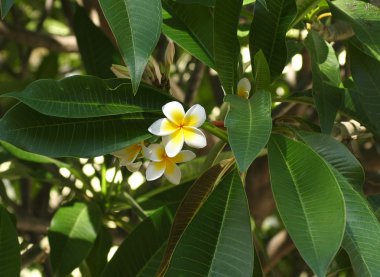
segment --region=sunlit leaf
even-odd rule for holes
[[[66,276],[79,265],[88,255],[96,239],[98,231],[100,227],[102,214],[99,208],[94,204],[88,204],[77,202],[71,205],[62,207],[57,211],[52,220],[48,233],[49,243],[51,248],[50,257],[52,267],[55,274],[59,276]]]
[[[162,18],[161,13],[161,0],[99,0],[103,12],[115,37],[123,58],[129,69],[131,75],[133,92],[136,93],[140,83],[146,64],[158,41],[161,31]]]
[[[185,230],[179,240],[175,248],[165,276],[180,276],[185,272],[190,276],[252,276],[253,272],[254,257],[254,253],[250,223],[250,218],[247,201],[243,185],[238,172],[234,170],[222,180],[203,205]]]
[[[278,210],[286,228],[302,257],[315,273],[319,277],[325,276],[328,267],[340,247],[343,237],[345,225],[345,209],[343,196],[335,176],[326,162],[310,148],[302,143],[294,141],[279,135],[273,135],[269,142],[268,154],[272,189]]]
[[[271,83],[271,81],[270,70],[264,54],[262,50],[259,50],[255,55],[254,59],[253,68],[254,81],[253,82],[254,92],[267,89]]]
[[[250,99],[246,100],[236,95],[227,95],[224,100],[230,104],[230,108],[225,120],[230,144],[237,161],[240,171],[246,171],[250,165],[267,143],[272,129],[271,108],[271,97],[269,92],[265,90],[255,92]]]
[[[124,79],[115,79],[103,80],[94,76],[72,76],[59,81],[53,80],[38,80],[32,83],[23,90],[19,92],[15,92],[4,94],[5,97],[13,97],[23,102],[32,108],[44,114],[48,115],[61,117],[82,118],[141,112],[157,112],[161,111],[163,105],[172,100],[170,96],[159,91],[149,86],[141,85],[139,91],[142,91],[138,95],[134,96],[130,80]]]

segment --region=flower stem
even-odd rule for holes
[[[217,137],[226,142],[228,142],[228,137],[227,132],[215,126],[209,122],[205,122],[202,126],[203,129]]]

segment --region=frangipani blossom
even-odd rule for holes
[[[142,164],[142,162],[134,162],[141,151],[145,152],[144,153],[148,151],[144,144],[143,140],[141,143],[131,145],[125,148],[118,151],[112,153],[115,157],[119,158],[121,167],[122,166],[126,166],[126,167],[130,172],[134,172],[139,170]]]
[[[189,161],[194,159],[196,155],[192,152],[188,150],[184,150],[179,152],[176,156],[170,157],[166,154],[165,149],[163,144],[152,144],[147,148],[150,150],[147,156],[151,161],[148,166],[146,172],[146,179],[149,181],[155,180],[159,178],[163,175],[173,184],[180,184],[181,174],[180,168],[175,164]]]
[[[206,119],[206,114],[204,109],[201,105],[197,104],[193,106],[185,113],[183,106],[178,101],[173,101],[164,105],[162,109],[164,114],[167,117],[158,120],[151,125],[148,130],[155,135],[164,137],[166,154],[170,157],[176,156],[181,150],[184,143],[194,148],[202,148],[206,146],[206,138],[202,131],[198,129],[204,122]]]
[[[238,82],[237,89],[237,94],[241,97],[247,99],[249,98],[250,93],[251,89],[251,85],[248,79],[247,78],[243,78]]]

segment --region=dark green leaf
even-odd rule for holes
[[[154,213],[137,226],[127,237],[120,246],[105,269],[102,275],[104,277],[132,277],[137,276],[146,270],[145,265],[153,266],[150,263],[152,259],[157,261],[155,254],[160,251],[162,251],[162,247],[165,243],[169,235],[171,220],[169,211],[165,208],[161,208]]]
[[[13,0],[0,0],[0,8],[1,14],[0,12],[1,19],[4,19],[7,14],[11,8],[14,2]]]
[[[140,88],[141,94],[134,96],[131,83],[128,79],[115,79],[103,80],[97,77],[91,76],[72,76],[59,81],[53,80],[38,80],[26,87],[23,91],[4,94],[5,97],[13,97],[23,102],[32,108],[44,114],[54,116],[76,118],[84,118],[131,113],[142,112],[156,112],[161,111],[163,105],[173,100],[170,96],[162,93],[151,87],[143,85]]]
[[[242,3],[242,0],[215,0],[214,21],[214,44],[215,66],[216,70],[218,73],[221,83],[226,94],[231,94],[235,92],[236,88],[237,80],[238,58],[240,47],[237,36],[237,30]]]
[[[144,266],[144,267],[139,273],[137,276],[140,277],[149,277],[156,276],[158,270],[167,245],[165,242],[156,252]]]
[[[110,78],[115,77],[110,69],[111,65],[116,62],[119,54],[109,39],[100,28],[95,25],[88,16],[85,10],[78,5],[77,4],[74,16],[74,30],[84,66],[88,74],[97,76],[103,78]]]
[[[161,33],[161,26],[162,22],[161,11],[161,0],[100,0],[99,2],[106,18],[119,46],[123,58],[129,69],[131,75],[133,92],[136,93],[146,65],[150,56],[156,45]]]
[[[194,183],[187,192],[180,205],[176,213],[171,230],[167,248],[161,264],[160,276],[165,272],[177,243],[185,230],[186,226],[190,223],[198,210],[207,198],[216,184],[230,168],[232,164],[231,161],[226,160],[212,167],[203,173]]]
[[[243,185],[238,172],[235,170],[225,177],[209,197],[189,224],[180,238],[175,248],[165,276],[181,276],[185,272],[190,276],[251,276],[253,272],[254,253],[250,223],[250,218],[247,201]]]
[[[215,1],[217,0],[173,0],[176,2],[186,4],[198,4],[211,7],[215,5]]]
[[[199,5],[188,5],[176,3],[169,0],[162,0],[163,8],[163,24],[162,29],[163,33],[184,49],[204,63],[213,68],[214,66],[213,23],[212,11],[207,7]],[[198,20],[194,20],[195,17]]]
[[[326,275],[327,268],[341,245],[345,224],[345,209],[343,196],[338,183],[328,164],[310,148],[302,143],[294,141],[279,135],[273,135],[270,140],[268,152],[272,189],[278,210],[285,226],[301,255],[317,276],[321,277]]]
[[[249,40],[252,64],[254,68],[254,57],[261,48],[269,65],[272,79],[277,78],[282,72],[287,60],[287,53],[285,39],[286,33],[297,12],[297,8],[294,0],[273,0],[268,2],[266,8],[259,0],[255,4],[254,18],[251,27]]]
[[[320,1],[321,3],[321,0],[296,0],[297,10],[297,14],[292,23],[291,26],[294,26],[304,18],[310,10],[317,6]]]
[[[377,60],[367,55],[360,51],[354,46],[350,45],[349,48],[349,53],[351,68],[352,75],[356,85],[358,91],[352,91],[353,93],[357,92],[358,99],[372,125],[374,126],[376,130],[380,130],[380,79],[378,74],[380,71],[380,61]]]
[[[336,0],[334,1],[329,1],[330,6],[334,17],[344,20],[350,23],[354,31],[356,36],[359,40],[365,44],[364,46],[373,57],[380,61],[380,36],[375,34],[380,34],[380,8],[370,3],[366,3],[363,1],[353,0],[349,1],[343,0]]]
[[[264,54],[262,50],[260,50],[255,54],[253,68],[254,82],[253,80],[254,90],[252,91],[256,92],[262,90],[268,89],[268,88],[271,83],[271,81],[270,70]]]
[[[52,79],[56,78],[58,73],[59,65],[58,57],[59,57],[58,53],[57,53],[52,52],[45,56],[44,56],[36,72],[35,73],[35,79],[43,79],[52,78]]]
[[[364,173],[360,164],[346,147],[329,136],[318,134],[306,133],[302,133],[302,139],[309,145],[333,167],[333,171],[343,193],[346,209],[346,227],[342,247],[346,250],[350,257],[354,270],[358,276],[366,276],[371,277],[380,275],[380,265],[378,262],[380,255],[378,249],[380,249],[380,224],[365,199],[360,192],[362,183],[364,182]]]
[[[27,151],[53,157],[63,156],[82,157],[93,157],[113,152],[127,146],[152,137],[146,129],[159,117],[148,114],[129,114],[125,115],[96,118],[76,119],[70,119],[54,117],[50,117],[39,113],[25,105],[21,103],[10,110],[0,121],[0,139]]]
[[[339,88],[341,82],[340,73],[340,66],[333,47],[320,37],[316,31],[310,31],[309,34],[305,40],[305,44],[311,56],[312,62],[313,90],[313,95],[319,116],[321,128],[323,133],[330,134],[333,126],[336,115],[342,103],[344,95],[344,90]]]
[[[56,213],[53,218],[48,232],[48,236],[51,249],[50,258],[53,271],[57,276],[66,276],[79,265],[88,255],[96,239],[98,231],[100,227],[102,219],[102,215],[100,210],[96,205],[77,202],[69,206],[61,207]]]
[[[240,170],[245,172],[267,143],[272,129],[271,108],[271,100],[270,93],[265,90],[255,92],[250,99],[246,100],[236,95],[228,95],[225,97],[225,101],[230,103],[230,108],[225,120],[225,124],[227,128],[230,145],[235,156]]]
[[[95,242],[86,260],[86,263],[91,273],[91,277],[100,277],[107,263],[107,259],[109,251],[112,246],[112,237],[110,233],[106,227],[102,227],[99,232]]]
[[[20,248],[17,235],[17,231],[14,223],[11,219],[9,214],[6,209],[0,206],[0,276],[14,277],[18,277],[20,274],[21,261]]]

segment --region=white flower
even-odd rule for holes
[[[134,162],[141,151],[143,151],[145,156],[145,154],[148,150],[145,146],[143,141],[139,143],[131,145],[121,150],[112,153],[112,155],[116,156],[120,161],[120,165],[122,166],[126,166],[126,167],[130,172],[134,172],[139,170],[142,164],[142,162]]]
[[[168,118],[163,118],[158,120],[151,125],[148,130],[153,134],[159,136],[168,136],[164,139],[166,142],[165,149],[168,156],[173,157],[177,155],[182,149],[184,142],[188,145],[195,148],[202,148],[206,146],[206,138],[202,131],[198,129],[204,122],[206,118],[206,114],[204,108],[200,105],[197,104],[193,106],[185,113],[182,105],[175,100],[164,105],[162,109],[164,114]]]
[[[148,156],[151,161],[148,166],[146,172],[146,179],[149,181],[155,180],[159,178],[163,175],[173,184],[180,184],[181,174],[180,168],[176,164],[188,161],[194,159],[196,155],[192,151],[186,150],[180,151],[177,155],[173,157],[169,157],[165,152],[164,145],[160,144],[151,144],[148,148],[150,149]]]
[[[247,78],[243,78],[238,82],[237,89],[237,94],[241,97],[247,99],[249,98],[251,87],[251,85],[248,79]]]

